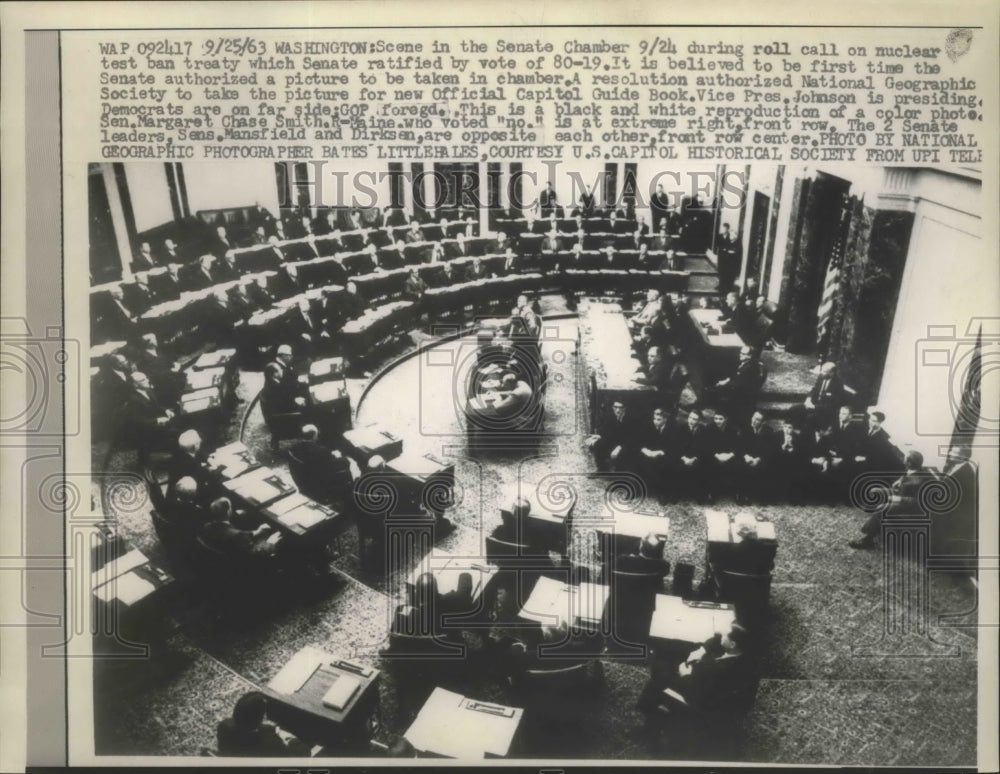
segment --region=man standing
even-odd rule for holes
[[[272,421],[279,415],[297,413],[306,405],[305,399],[297,394],[299,390],[298,380],[292,368],[293,352],[291,346],[282,343],[277,349],[275,358],[265,366],[265,382],[261,394],[261,408],[268,426],[272,426]],[[272,429],[271,449],[278,450],[278,438]]]
[[[730,233],[730,225],[723,222],[716,244],[718,278],[719,282],[718,287],[720,293],[727,293],[731,291],[740,270],[739,259],[739,245],[737,241]]]

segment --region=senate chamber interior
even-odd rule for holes
[[[344,759],[406,758],[725,761],[860,765],[972,765],[976,754],[979,469],[995,469],[995,451],[976,443],[989,416],[979,388],[983,346],[1000,333],[988,315],[992,290],[976,280],[983,235],[980,174],[966,169],[712,165],[666,168],[655,162],[387,163],[379,170],[332,160],[325,164],[252,162],[89,165],[91,510],[85,529],[91,534],[94,746],[97,755]]]

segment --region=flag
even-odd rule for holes
[[[981,410],[982,350],[982,326],[980,325],[976,340],[966,373],[960,405],[957,414],[952,437],[952,446],[971,445],[980,422]]]
[[[828,331],[832,318],[839,287],[840,271],[839,261],[833,256],[827,270],[821,301],[818,308],[817,333],[817,344],[821,345]]]

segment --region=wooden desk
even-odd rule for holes
[[[327,536],[344,531],[353,524],[353,519],[298,492],[281,497],[258,511],[264,519],[278,530],[295,538],[313,538],[321,534]]]
[[[425,504],[436,513],[442,513],[453,504],[455,476],[455,467],[453,462],[445,461],[431,454],[420,454],[405,451],[386,463],[387,468],[395,474],[393,479],[397,486],[401,501],[415,508]]]
[[[539,578],[531,594],[519,613],[521,618],[537,622],[543,625],[556,626],[564,624],[593,631],[598,630],[604,617],[611,588],[601,584],[584,583],[574,586],[544,576]]]
[[[523,715],[524,709],[473,700],[453,692],[436,687],[403,737],[419,752],[432,756],[461,759],[503,758],[507,755]]]
[[[173,577],[167,572],[153,563],[138,549],[134,549],[111,560],[92,572],[91,585],[94,596],[98,601],[110,604],[117,604],[125,608],[133,608],[142,603],[173,582]]]
[[[307,742],[334,745],[346,744],[352,749],[365,750],[371,737],[370,721],[379,707],[378,683],[381,671],[349,660],[332,656],[315,647],[307,646],[296,653],[262,690],[269,699],[268,715],[274,722]],[[323,699],[338,681],[344,687],[340,706],[328,706]]]
[[[206,466],[209,471],[224,480],[231,480],[260,467],[260,465],[252,454],[242,442],[237,441],[218,448],[208,456]]]
[[[223,486],[248,506],[252,508],[265,508],[277,500],[290,494],[295,493],[297,489],[288,477],[284,473],[265,467],[260,467],[230,480],[223,482]]]
[[[580,344],[587,370],[591,429],[595,429],[609,412],[613,400],[622,400],[635,416],[644,416],[655,401],[656,392],[652,387],[634,382],[635,376],[641,365],[632,352],[632,339],[621,306],[616,303],[585,302],[580,305]]]
[[[735,332],[722,332],[721,310],[715,309],[703,309],[698,308],[687,311],[693,332],[693,336],[689,335],[695,357],[702,363],[704,383],[712,383],[732,375],[738,363],[740,349],[744,344],[743,339]]]
[[[674,645],[699,645],[715,635],[728,633],[736,619],[734,607],[728,604],[694,601],[687,601],[675,596],[658,594],[650,626],[650,637]]]
[[[346,448],[345,454],[354,458],[361,468],[365,469],[370,458],[376,455],[380,456],[387,462],[399,456],[403,451],[403,440],[375,424],[371,424],[346,431],[342,435]]]

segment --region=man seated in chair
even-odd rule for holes
[[[288,756],[307,757],[311,754],[308,745],[266,719],[267,707],[267,699],[261,692],[253,691],[240,697],[234,706],[231,718],[227,718],[220,723],[217,729],[217,739],[219,755],[229,757],[284,757]]]
[[[210,512],[198,502],[199,490],[198,485],[194,478],[186,476],[179,479],[167,496],[164,503],[162,517],[170,532],[172,540],[179,547],[190,546],[201,528],[210,518]]]
[[[204,465],[208,458],[207,453],[203,450],[201,437],[196,430],[190,429],[181,433],[178,438],[177,447],[169,463],[168,487],[171,492],[182,477],[190,477],[197,483],[200,490],[207,490],[213,482]]]
[[[875,548],[877,539],[881,534],[883,518],[899,515],[922,515],[919,503],[919,492],[924,485],[937,479],[936,474],[924,467],[924,457],[919,451],[910,451],[905,457],[903,474],[890,485],[886,507],[872,514],[861,527],[863,538],[848,542],[851,548],[860,549]]]
[[[662,318],[662,303],[660,292],[655,289],[650,289],[647,293],[646,302],[642,309],[634,316],[628,319],[628,325],[633,332],[641,330],[643,325],[655,326]]]
[[[290,455],[301,462],[305,473],[323,477],[308,483],[309,491],[321,492],[330,495],[332,499],[340,501],[349,501],[353,483],[360,475],[360,470],[354,461],[346,457],[338,450],[327,447],[319,442],[319,430],[314,424],[307,424],[301,428],[301,439],[290,450]]]
[[[629,451],[636,439],[638,428],[624,402],[616,399],[612,404],[610,413],[601,424],[596,433],[585,439],[585,445],[593,453],[598,470],[611,471],[619,469],[627,469],[629,462]]]
[[[735,622],[726,634],[717,634],[690,652],[684,660],[674,668],[659,662],[654,662],[651,677],[639,697],[636,708],[649,715],[656,713],[669,714],[671,706],[680,709],[710,709],[726,706],[721,699],[741,685],[738,672],[743,666],[743,658],[747,643],[747,631]]]
[[[232,561],[245,565],[263,566],[274,557],[282,538],[270,525],[262,524],[252,530],[239,528],[232,523],[233,513],[231,502],[226,498],[218,498],[211,503],[209,520],[199,529],[199,537],[208,546],[224,554]]]
[[[669,561],[664,558],[665,540],[656,534],[649,533],[641,542],[637,553],[619,555],[615,559],[614,569],[618,571],[633,574],[648,574],[658,576],[661,581],[669,574],[671,566]]]

